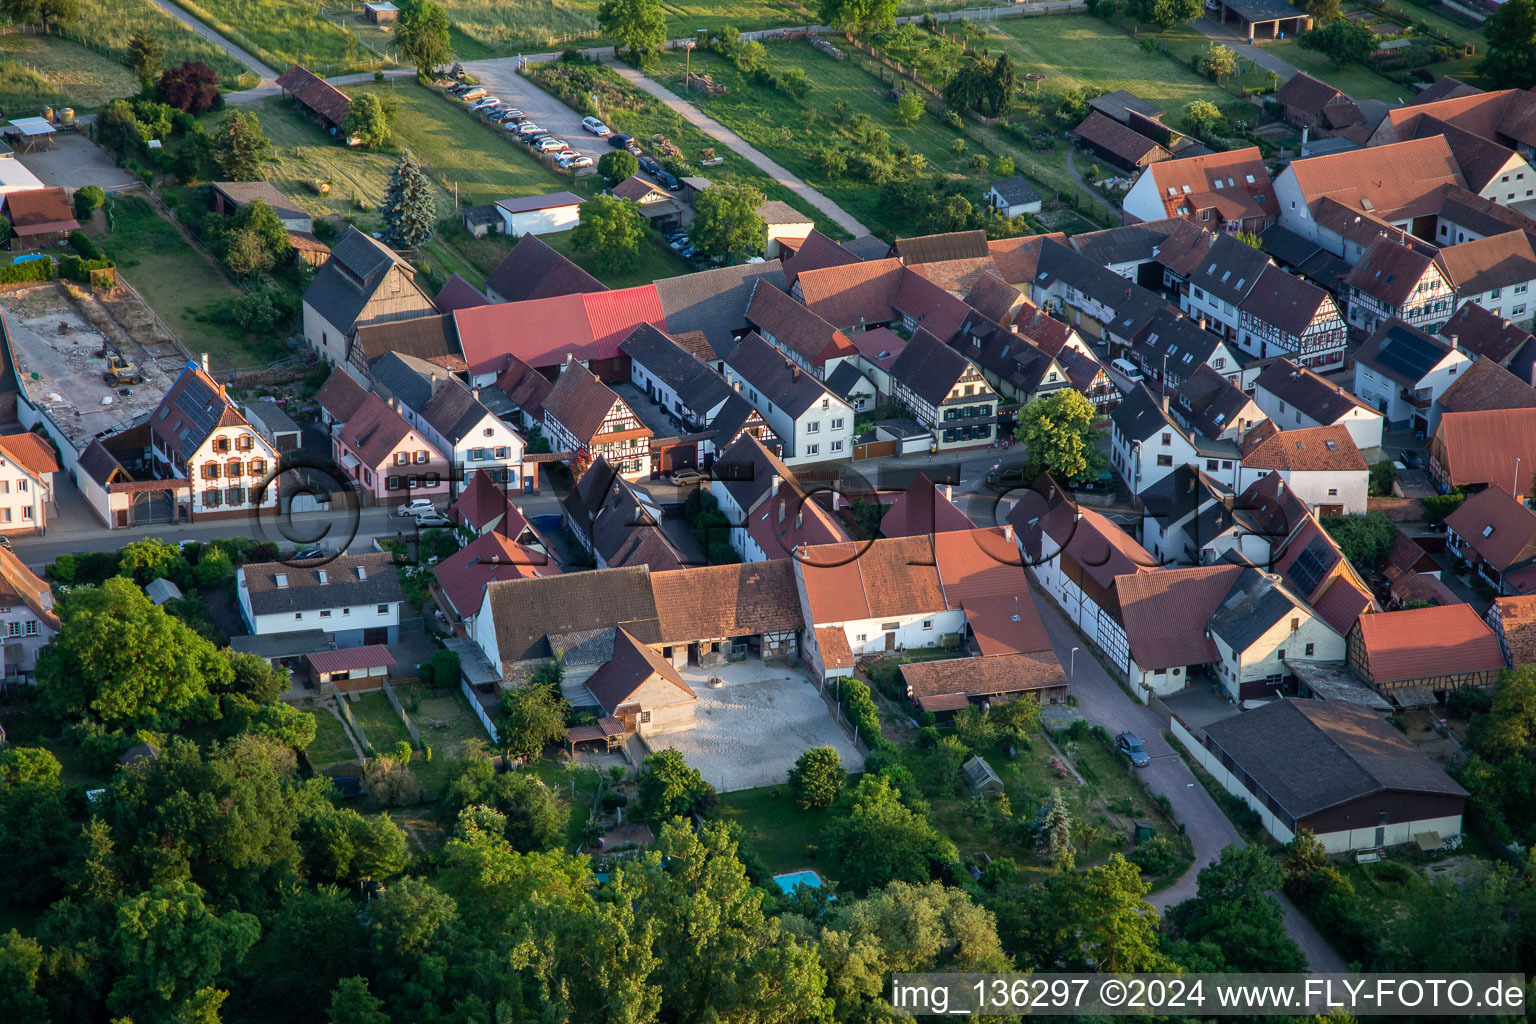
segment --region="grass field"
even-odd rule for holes
[[[255,85],[255,77],[246,68],[217,45],[196,32],[183,22],[162,10],[150,0],[80,0],[80,16],[67,26],[67,34],[82,37],[89,42],[115,52],[122,49],[133,32],[142,27],[151,31],[166,47],[165,67],[172,67],[186,61],[201,61],[215,70],[227,86],[236,86],[243,75],[248,77],[245,85]]]
[[[383,692],[363,694],[355,701],[348,699],[348,706],[354,718],[365,734],[375,754],[380,755],[391,754],[398,742],[409,742],[409,734]]]
[[[324,707],[315,706],[308,709],[316,722],[316,738],[305,750],[311,762],[317,769],[338,762],[356,760],[356,752],[348,738],[345,727],[339,719]]]
[[[157,314],[195,350],[208,351],[217,370],[263,365],[287,354],[286,346],[277,340],[253,341],[231,325],[223,312],[224,305],[242,293],[143,198],[125,197],[113,199],[113,230],[100,243],[116,263],[121,275],[140,292]]]
[[[290,62],[300,62],[322,76],[339,74],[346,70],[374,67],[381,63],[379,56],[364,47],[357,39],[321,13],[321,5],[300,0],[174,0],[182,8],[280,72]]]
[[[1395,105],[1400,97],[1407,99],[1411,93],[1409,87],[1401,85],[1370,69],[1360,65],[1350,65],[1342,69],[1335,69],[1327,57],[1320,52],[1304,48],[1294,38],[1265,44],[1264,50],[1290,63],[1301,71],[1325,81],[1343,91],[1356,101],[1374,99]]]
[[[26,108],[26,114],[34,114],[39,103],[67,104],[81,111],[95,109],[117,97],[136,94],[140,84],[131,70],[121,63],[84,46],[58,37],[12,34],[0,35],[0,57],[7,67],[0,79],[0,104],[9,116],[20,116],[12,113],[13,108]],[[24,66],[19,74],[12,61]],[[37,75],[27,75],[24,69],[33,69]]]
[[[443,6],[457,35],[496,54],[523,52],[570,43],[589,47],[604,42],[596,19],[600,0],[444,0]],[[746,31],[815,22],[815,17],[808,8],[788,0],[663,0],[661,5],[667,17],[667,38],[681,38],[701,29],[712,30],[730,26]],[[481,54],[461,52],[460,56],[471,60]]]
[[[721,794],[722,817],[742,827],[744,844],[759,857],[771,872],[780,873],[811,867],[826,877],[829,873],[828,868],[818,863],[806,847],[821,842],[821,834],[833,815],[829,810],[804,810],[799,807],[787,784]]]

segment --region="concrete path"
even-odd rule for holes
[[[1198,870],[1218,859],[1224,847],[1246,845],[1229,820],[1163,736],[1163,721],[1152,709],[1133,700],[1110,677],[1089,646],[1052,601],[1038,594],[1034,597],[1061,665],[1072,667],[1071,690],[1085,716],[1114,735],[1129,729],[1141,738],[1153,760],[1140,775],[1154,793],[1168,797],[1174,819],[1183,824],[1194,848],[1195,863],[1178,882],[1149,898],[1159,912],[1196,895]],[[1301,915],[1282,893],[1286,931],[1299,944],[1313,972],[1344,972],[1348,967],[1308,919]],[[1074,658],[1072,648],[1079,648]]]
[[[871,234],[870,229],[817,190],[745,141],[739,136],[689,102],[630,66],[610,59],[604,59],[606,63],[632,84],[656,97],[716,141],[740,155],[834,221],[855,238]]]
[[[1075,150],[1069,147],[1066,151],[1068,169],[1081,191],[1085,193],[1100,207],[1115,217],[1119,217],[1120,211],[1099,192],[1075,166]]]
[[[1299,68],[1265,50],[1262,46],[1248,44],[1246,35],[1239,32],[1235,23],[1224,25],[1209,14],[1191,23],[1194,28],[1209,38],[1228,46],[1240,56],[1276,73],[1284,81],[1299,73]]]
[[[264,84],[276,78],[279,72],[264,64],[251,54],[193,16],[170,0],[154,0],[154,3],[166,13],[187,25],[200,35],[216,44],[262,79]]]

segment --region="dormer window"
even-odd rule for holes
[[[328,583],[327,572],[323,569],[317,571],[317,578],[319,583],[323,584]]]
[[[367,575],[366,568],[363,566],[356,566],[356,573],[359,580],[367,580]]]
[[[287,588],[288,584],[288,578],[286,574],[277,574],[275,577],[275,584],[277,588],[282,589]]]

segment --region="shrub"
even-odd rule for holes
[[[97,185],[87,185],[77,190],[74,196],[74,206],[77,218],[82,221],[89,219],[96,209],[100,208],[105,202],[105,192]]]
[[[453,687],[458,683],[461,677],[460,658],[456,652],[444,649],[440,649],[434,652],[430,660],[433,684],[438,687]]]
[[[104,259],[105,255],[99,247],[81,230],[75,230],[70,233],[69,240],[71,247],[83,258],[87,260],[95,260]],[[78,198],[79,193],[77,193],[77,212],[79,208]]]
[[[0,266],[0,284],[18,283],[32,281],[48,281],[54,278],[54,263],[48,259],[39,259],[23,263]]]
[[[1135,864],[1145,873],[1151,875],[1164,875],[1176,870],[1183,861],[1183,852],[1176,843],[1167,837],[1159,835],[1149,839],[1129,855],[1128,859]]]
[[[1433,524],[1441,522],[1452,512],[1462,504],[1466,497],[1465,493],[1459,490],[1454,490],[1448,494],[1431,496],[1422,499],[1423,517],[1425,522]]]

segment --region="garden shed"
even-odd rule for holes
[[[369,2],[364,4],[364,15],[366,20],[371,23],[381,25],[393,24],[398,21],[400,12],[398,6],[387,1],[385,2]]]
[[[973,795],[995,798],[1003,796],[1005,788],[1000,778],[983,757],[973,756],[962,765],[962,771],[968,788]]]

